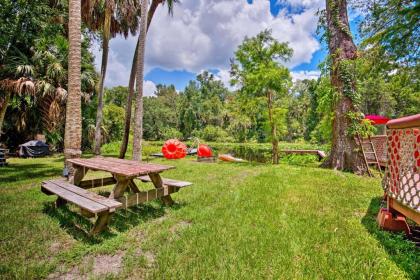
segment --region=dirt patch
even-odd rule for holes
[[[154,219],[153,223],[159,224],[166,220],[168,217],[168,215],[164,215],[158,218]]]
[[[136,256],[143,256],[145,258],[147,267],[153,267],[154,263],[155,263],[155,259],[156,257],[154,253],[150,251],[144,251],[140,248],[136,250]]]
[[[186,228],[187,228],[192,225],[192,222],[190,221],[181,221],[171,227],[170,230],[171,233],[174,234]]]
[[[49,248],[49,251],[54,255],[62,251],[68,250],[68,249],[72,247],[72,246],[75,242],[71,240],[67,240],[65,241],[56,241],[52,242]]]
[[[94,258],[93,267],[92,272],[94,276],[104,275],[109,274],[118,274],[122,268],[122,264],[124,255],[124,251],[118,251],[116,254],[112,255],[99,255]]]
[[[87,279],[87,276],[83,277],[81,275],[77,267],[73,267],[70,271],[63,273],[59,271],[51,274],[47,277],[47,279],[56,280],[64,280],[83,279]]]
[[[66,280],[75,279],[88,279],[93,276],[93,277],[97,277],[109,274],[117,274],[121,271],[123,263],[123,258],[125,254],[123,251],[119,251],[112,255],[108,255],[86,256],[83,260],[80,266],[75,266],[69,271],[62,273],[58,271],[50,275],[48,279]]]

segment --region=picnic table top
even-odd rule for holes
[[[96,158],[83,159],[79,158],[66,160],[74,165],[88,168],[93,170],[106,171],[111,173],[128,177],[134,177],[151,174],[152,173],[160,173],[167,170],[175,168],[175,167],[166,165],[154,164],[139,162],[138,161],[121,159],[109,157],[94,157]]]

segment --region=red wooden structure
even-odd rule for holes
[[[383,182],[387,207],[380,210],[377,219],[380,226],[385,229],[395,231],[404,231],[410,235],[410,229],[406,221],[406,217],[420,225],[420,114],[416,115],[392,120],[387,123],[387,165]]]

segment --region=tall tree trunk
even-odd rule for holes
[[[135,52],[133,58],[129,81],[129,93],[127,98],[127,102],[125,114],[125,118],[124,131],[122,142],[120,149],[120,151],[119,158],[123,159],[125,156],[127,149],[128,145],[130,128],[131,124],[132,104],[133,96],[134,98],[134,87],[136,78],[137,60],[139,41],[137,41]]]
[[[273,92],[270,90],[268,90],[267,95],[267,101],[268,109],[269,121],[271,129],[272,147],[272,160],[273,164],[277,164],[279,163],[278,154],[278,146],[277,131],[275,123],[273,117],[272,102],[273,104]]]
[[[353,41],[350,31],[347,12],[347,0],[326,0],[328,42],[330,55],[332,58],[331,82],[338,96],[336,103],[334,105],[334,113],[332,143],[331,153],[324,166],[340,170],[348,170],[357,173],[363,173],[365,169],[360,153],[357,152],[357,145],[353,136],[348,133],[349,126],[353,123],[348,114],[352,112],[359,112],[359,110],[354,104],[354,100],[350,99],[356,91],[354,76],[349,74],[345,67],[348,63],[357,58],[357,49]]]
[[[132,66],[130,74],[129,85],[129,94],[127,98],[127,103],[126,107],[125,116],[124,133],[120,150],[119,158],[124,158],[126,153],[129,139],[129,135],[131,123],[132,102],[134,95],[134,87],[136,79],[137,62],[137,58],[139,46],[139,41],[137,41],[132,63]],[[147,32],[148,32],[152,19],[157,8],[160,3],[163,3],[163,0],[153,0],[148,12],[147,23]]]
[[[111,9],[107,6],[105,13],[105,19],[103,32],[102,51],[101,74],[99,86],[98,99],[98,104],[97,111],[95,132],[94,151],[95,154],[98,155],[101,153],[101,143],[102,145],[101,129],[103,117],[103,106],[104,84],[106,74],[108,59],[109,47],[110,33],[111,13]]]
[[[81,5],[80,0],[69,0],[69,50],[68,73],[68,94],[66,108],[65,136],[64,141],[64,149],[65,159],[68,159],[81,156],[81,142],[82,130],[81,107]]]
[[[7,110],[8,105],[11,97],[11,93],[8,91],[6,91],[5,94],[6,95],[2,98],[0,98],[0,139],[2,134],[2,129],[4,121],[5,114]]]
[[[133,159],[138,161],[142,161],[142,148],[143,126],[143,91],[144,69],[145,48],[146,42],[147,22],[147,18],[148,0],[142,0],[141,13],[140,31],[138,40],[139,42],[139,48],[137,60],[137,76],[136,80],[137,88],[137,92],[135,112],[135,123],[133,141]]]

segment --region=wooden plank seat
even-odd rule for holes
[[[91,192],[69,183],[63,179],[57,179],[55,180],[50,180],[42,182],[42,191],[47,194],[51,195],[55,194],[60,198],[72,203],[89,212],[95,214],[103,212],[114,212],[118,208],[122,206],[120,202],[104,197],[95,193]]]
[[[162,183],[167,186],[174,187],[179,189],[180,188],[186,187],[192,185],[192,183],[191,182],[175,180],[174,179],[162,178]],[[143,182],[152,182],[152,180],[149,176],[145,175],[147,176],[140,176],[136,178],[140,180]]]
[[[41,191],[48,195],[52,195],[54,194],[58,196],[56,203],[57,207],[68,201],[80,207],[83,215],[88,217],[97,216],[96,222],[90,232],[91,235],[95,235],[101,231],[106,227],[111,216],[117,208],[121,207],[122,203],[99,195],[88,191],[72,184],[63,179],[58,179],[54,180],[43,181]]]

